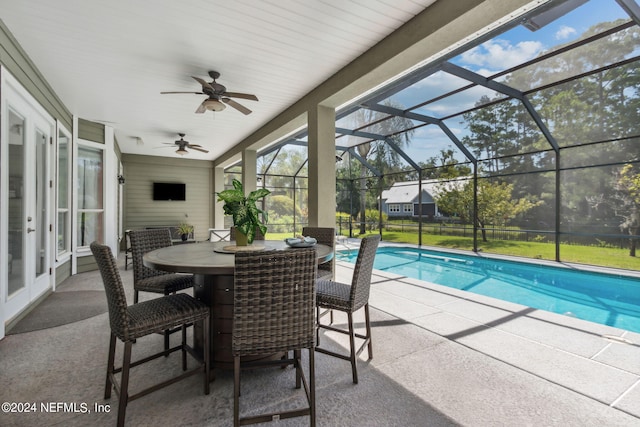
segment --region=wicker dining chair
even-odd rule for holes
[[[318,243],[326,245],[330,247],[335,251],[335,228],[331,227],[304,227],[302,230],[302,236],[315,238]],[[333,258],[328,262],[318,265],[318,279],[326,279],[335,280],[335,257],[331,257]]]
[[[143,255],[150,251],[172,245],[171,236],[170,232],[168,228],[160,228],[158,229],[130,230],[128,234],[131,246],[131,250],[133,267],[134,291],[134,304],[138,303],[139,299],[139,292],[142,291],[168,295],[194,286],[194,279],[193,275],[171,273],[146,267],[143,263]],[[170,347],[169,338],[170,334],[178,330],[175,329],[164,331],[165,339],[164,345],[166,350]]]
[[[368,303],[374,259],[380,239],[380,235],[372,235],[362,239],[354,270],[351,285],[329,280],[318,280],[316,294],[317,316],[317,344],[316,351],[350,361],[352,368],[353,383],[358,383],[356,359],[367,345],[369,360],[373,358],[369,309]],[[349,335],[350,345],[350,352],[348,356],[319,347],[319,329],[324,329]],[[321,309],[338,310],[346,313],[348,317],[348,330],[337,328],[331,325],[321,324]],[[359,334],[354,331],[353,313],[364,307],[366,335]],[[356,351],[355,342],[355,337],[364,340],[360,347]]]
[[[235,254],[234,301],[232,343],[232,352],[234,359],[234,426],[309,415],[311,425],[315,427],[315,392],[314,331],[315,288],[317,269],[317,256],[314,248],[260,252],[241,252]],[[280,366],[293,364],[296,371],[296,389],[303,385],[307,397],[308,407],[276,413],[262,414],[240,419],[239,401],[240,389],[240,369],[259,366]],[[287,353],[284,359],[241,362],[241,357],[270,354]],[[309,381],[305,378],[301,362],[301,349],[309,349],[308,367]],[[288,358],[292,352],[294,358]]]
[[[114,258],[108,246],[93,242],[90,247],[98,265],[106,292],[110,326],[110,336],[107,371],[104,398],[109,399],[113,387],[119,397],[117,425],[123,426],[128,402],[189,376],[202,372],[204,377],[204,393],[208,395],[210,391],[209,382],[210,369],[209,360],[209,307],[189,295],[183,293],[161,297],[128,306],[122,281]],[[182,374],[130,395],[128,390],[129,384],[130,369],[141,364],[178,350],[182,350]],[[138,338],[177,327],[182,331],[182,340],[180,345],[133,362],[131,361],[132,343]],[[198,356],[186,342],[186,326],[202,321],[204,352],[202,357]],[[123,363],[120,368],[115,368],[116,337],[124,343]],[[187,351],[199,362],[199,366],[187,371]],[[115,375],[122,372],[119,385]]]

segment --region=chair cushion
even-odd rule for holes
[[[166,274],[155,276],[145,278],[137,281],[134,285],[134,290],[165,294],[165,295],[189,288],[194,286],[193,275],[176,274],[170,273],[172,274]]]
[[[184,324],[188,324],[206,317],[209,313],[209,307],[205,304],[186,294],[169,295],[138,303],[127,307],[128,317],[129,321],[125,328],[118,328],[114,329],[114,333],[123,341],[131,340],[156,332],[161,332]]]
[[[344,311],[348,311],[352,310],[350,299],[351,286],[346,284],[329,280],[318,279],[316,286],[316,304],[320,307]]]

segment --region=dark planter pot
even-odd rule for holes
[[[181,240],[184,241],[186,241],[188,238],[188,234],[182,234],[181,236]]]

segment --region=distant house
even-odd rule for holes
[[[383,212],[387,213],[389,217],[415,217],[419,216],[421,211],[423,216],[429,216],[433,217],[439,215],[433,195],[436,191],[434,187],[437,181],[431,180],[422,181],[422,197],[421,204],[419,204],[419,181],[398,182],[392,185],[389,189],[382,192],[381,199],[382,204],[381,208]]]
[[[419,181],[398,182],[392,185],[389,189],[382,192],[381,199],[381,210],[386,213],[390,218],[395,217],[418,217],[421,212],[423,217],[438,217],[443,215],[438,210],[434,197],[438,192],[438,188],[441,181],[437,180],[422,180],[422,199],[420,204],[419,195]],[[454,181],[449,181],[449,185],[453,184],[458,185]],[[463,179],[456,181],[462,183]]]

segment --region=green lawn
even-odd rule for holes
[[[640,271],[640,257],[630,257],[627,249],[597,247],[574,245],[561,245],[560,250],[561,261],[567,262]],[[555,260],[555,244],[546,243],[497,240],[482,242],[479,237],[478,246],[481,251],[488,253],[515,256],[536,259]],[[465,237],[427,234],[423,234],[423,245],[454,249],[467,250],[471,251],[473,247],[473,241],[471,237]],[[383,240],[390,242],[418,244],[418,236],[416,232],[383,231]],[[293,233],[268,233],[267,238],[271,240],[282,240],[289,237],[293,237]],[[366,234],[378,234],[377,230]]]
[[[640,270],[640,257],[630,257],[627,249],[597,247],[574,245],[560,245],[560,257],[563,262],[567,262],[634,270]],[[498,240],[483,242],[479,238],[478,247],[482,252],[538,259],[555,260],[555,244],[546,243],[511,241]],[[472,251],[473,241],[471,237],[466,237],[424,234],[422,245]],[[383,234],[383,240],[393,242],[418,244],[418,234],[409,232],[385,232]]]

